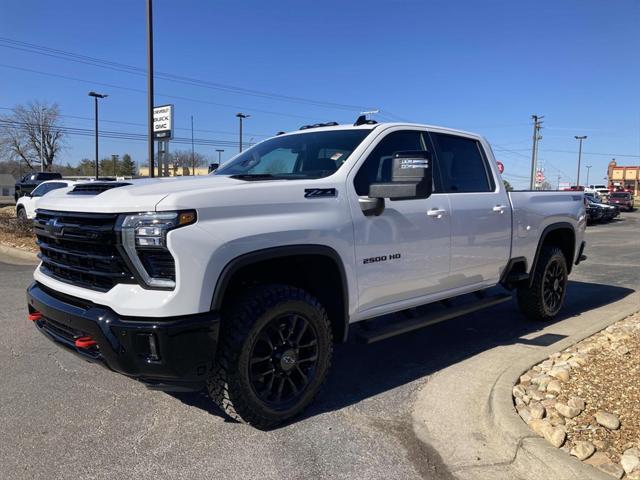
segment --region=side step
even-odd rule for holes
[[[399,321],[390,321],[376,328],[369,329],[363,328],[357,335],[358,339],[363,342],[369,344],[425,327],[431,325],[505,302],[513,297],[509,294],[499,294],[491,296],[487,296],[476,301],[470,302],[457,306],[449,306],[444,309],[418,317]]]

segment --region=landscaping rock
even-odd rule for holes
[[[554,379],[550,381],[547,385],[546,391],[552,393],[557,394],[561,393],[562,388],[559,380]]]
[[[578,441],[571,450],[570,454],[576,457],[582,461],[588,458],[595,453],[595,446],[591,442],[585,441]]]
[[[553,377],[560,381],[565,382],[569,380],[570,376],[569,370],[567,368],[561,367],[555,367],[549,371],[549,376]]]
[[[557,448],[559,448],[564,444],[566,437],[566,432],[562,428],[558,427],[554,428],[553,427],[544,430],[544,438],[550,443]]]
[[[576,408],[582,412],[585,408],[585,402],[582,398],[578,397],[572,397],[568,402],[568,406],[575,408]]]
[[[532,419],[541,419],[545,416],[546,410],[545,412],[545,407],[539,403],[534,403],[532,402],[529,406],[529,411]]]
[[[537,434],[542,437],[545,437],[545,433],[549,430],[553,430],[553,427],[548,419],[533,419],[528,422],[529,427]]]
[[[590,457],[585,460],[585,464],[586,463],[593,466],[598,466],[603,464],[610,463],[611,461],[607,455],[602,452],[596,452]]]
[[[623,455],[631,455],[640,458],[640,449],[639,449],[635,447],[634,447],[626,449],[623,453]]]
[[[619,418],[615,415],[607,412],[601,411],[597,411],[595,416],[597,423],[611,430],[617,430],[620,426],[620,422]]]
[[[629,474],[636,470],[640,465],[640,458],[634,455],[629,455],[625,454],[620,457],[620,463],[625,472],[625,473]]]
[[[567,418],[573,418],[579,415],[580,411],[579,409],[557,402],[555,405],[555,409],[563,416]]]

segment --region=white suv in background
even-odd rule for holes
[[[76,183],[75,181],[58,179],[43,182],[35,188],[32,192],[21,197],[17,200],[16,207],[16,214],[18,218],[28,219],[32,220],[35,216],[35,210],[39,199],[51,191],[72,186]]]

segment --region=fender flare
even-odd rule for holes
[[[531,266],[531,270],[529,273],[529,287],[532,283],[540,253],[547,236],[554,231],[564,229],[568,229],[572,231],[574,238],[572,246],[573,256],[575,256],[575,228],[570,222],[558,222],[547,226],[545,228],[540,236],[536,250]],[[568,273],[570,273],[574,262],[573,257],[567,260]]]
[[[241,269],[250,265],[266,260],[304,255],[311,255],[327,257],[333,261],[338,269],[342,283],[343,317],[344,325],[340,326],[344,333],[341,341],[346,341],[349,323],[349,288],[345,269],[342,260],[337,251],[330,247],[324,245],[310,244],[301,244],[297,245],[287,245],[267,248],[246,253],[234,258],[225,265],[219,276],[212,296],[211,311],[220,311],[226,291],[234,275]]]

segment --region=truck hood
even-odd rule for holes
[[[103,191],[88,191],[82,194],[73,191],[73,187],[68,189],[55,190],[41,198],[37,208],[60,211],[108,213],[155,211],[158,203],[171,194],[191,192],[204,189],[214,189],[235,186],[246,182],[221,175],[209,175],[192,177],[171,177],[113,182],[126,184]],[[82,184],[87,187],[109,184],[108,182],[91,182]]]

